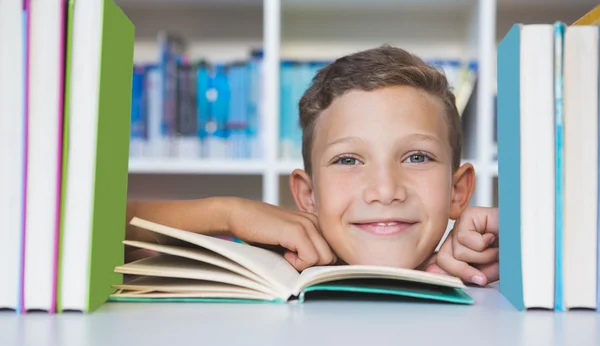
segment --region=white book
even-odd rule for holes
[[[57,248],[59,227],[62,154],[62,138],[64,67],[64,51],[66,32],[66,0],[30,0],[29,9],[29,38],[28,115],[27,170],[25,252],[24,308],[54,312],[56,303],[56,274]]]
[[[539,25],[523,25],[521,32],[521,57],[520,79],[521,101],[520,107],[521,145],[521,234],[523,301],[525,306],[554,309],[554,241],[555,221],[554,217],[555,203],[555,177],[554,173],[555,159],[554,130],[555,124],[554,113],[554,27],[550,24],[541,24]]]
[[[563,295],[565,308],[596,308],[597,300],[596,296],[598,211],[598,67],[598,26],[571,26],[566,28],[564,46],[564,172],[565,178],[563,228]]]
[[[21,257],[23,221],[24,186],[24,150],[25,130],[24,98],[25,92],[24,86],[25,66],[24,43],[25,22],[23,12],[22,0],[0,0],[0,163],[0,229],[0,277],[4,281],[0,287],[0,308],[18,309],[21,286]]]

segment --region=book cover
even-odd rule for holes
[[[24,188],[24,162],[25,114],[24,110],[25,90],[24,84],[26,54],[24,49],[26,38],[26,19],[22,0],[5,0],[0,2],[0,163],[0,233],[0,276],[6,284],[0,285],[0,309],[6,308],[20,311],[22,248]]]
[[[105,302],[111,291],[110,285],[121,280],[120,276],[110,269],[123,262],[123,248],[121,242],[124,238],[125,233],[128,167],[128,155],[130,124],[129,115],[131,104],[131,89],[133,64],[134,26],[122,10],[111,0],[104,0],[101,55],[101,73],[99,89],[97,150],[95,163],[94,212],[92,223],[92,240],[90,249],[89,292],[87,310],[92,312]]]
[[[521,253],[521,194],[520,163],[521,159],[520,118],[520,52],[521,24],[515,24],[498,45],[497,74],[498,78],[497,103],[498,120],[497,135],[499,139],[498,144],[499,229],[504,231],[499,240],[500,281],[499,286],[500,292],[519,310],[524,310]]]
[[[555,223],[555,292],[555,310],[564,311],[563,291],[562,274],[563,270],[562,265],[563,260],[562,256],[563,240],[563,189],[564,181],[563,156],[564,152],[563,145],[564,138],[563,127],[564,118],[563,103],[563,57],[565,24],[558,22],[554,24],[555,38],[555,76],[554,74],[555,81],[554,85],[555,89],[555,146],[556,154],[555,158],[556,162],[555,170],[556,174]]]

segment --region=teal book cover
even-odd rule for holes
[[[520,45],[521,25],[515,24],[498,45],[497,62],[497,107],[498,169],[498,183],[499,229],[502,229],[502,235],[499,239],[500,292],[519,310],[523,310],[524,306],[522,285],[521,242],[521,224],[520,147]]]
[[[564,311],[563,289],[562,282],[562,250],[563,238],[562,234],[563,224],[563,191],[564,181],[563,158],[564,151],[563,148],[564,137],[563,128],[564,119],[563,98],[563,54],[564,42],[565,24],[557,21],[554,25],[555,33],[555,80],[554,84],[555,100],[555,147],[556,153],[555,158],[556,162],[555,171],[556,172],[555,223],[555,310]]]

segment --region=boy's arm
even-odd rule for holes
[[[325,265],[334,263],[338,260],[320,233],[316,216],[305,212],[289,210],[259,201],[233,197],[213,197],[196,200],[166,201],[129,201],[127,205],[127,220],[126,239],[157,243],[159,239],[153,233],[128,224],[132,218],[136,217],[168,226],[210,236],[230,235],[249,243],[280,247],[284,250],[284,258],[298,270],[302,270],[314,265]],[[129,259],[136,259],[130,255]]]
[[[137,227],[130,224],[132,218],[137,217],[145,220],[188,231],[212,236],[221,235],[228,235],[227,228],[228,218],[229,218],[226,205],[226,199],[217,197],[196,200],[134,201],[127,201],[127,218],[126,239],[150,242],[156,242],[157,240],[154,233]]]

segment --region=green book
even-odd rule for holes
[[[262,248],[198,234],[165,226],[133,217],[131,224],[155,233],[161,243],[151,243],[125,240],[123,244],[159,253],[157,255],[115,267],[115,272],[129,275],[133,278],[122,284],[113,285],[115,292],[109,296],[111,301],[141,302],[230,302],[283,303],[291,301],[305,302],[314,299],[336,299],[341,297],[351,299],[377,298],[403,300],[421,300],[472,305],[473,300],[464,290],[465,286],[459,278],[415,270],[383,266],[361,265],[320,266],[308,268],[300,273],[294,268],[278,253]]]
[[[61,230],[58,291],[58,311],[73,310],[86,312],[93,311],[106,301],[112,290],[111,286],[122,282],[122,277],[113,271],[114,267],[124,262],[122,243],[125,236],[129,145],[131,93],[133,62],[134,26],[128,18],[112,0],[70,0],[69,5],[67,49],[65,124],[65,144]]]

